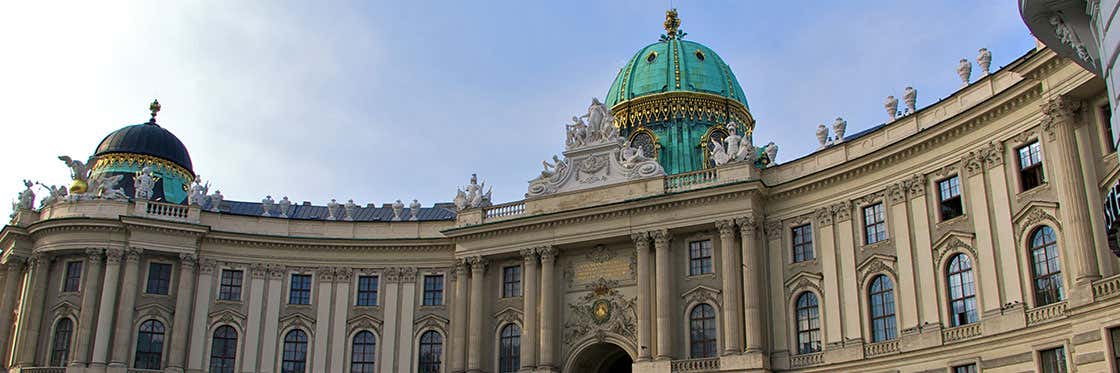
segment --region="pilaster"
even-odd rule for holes
[[[921,325],[932,324],[940,324],[940,319],[937,292],[927,284],[936,284],[935,264],[933,266],[932,249],[932,236],[930,232],[929,209],[927,202],[926,181],[925,176],[921,174],[912,175],[908,190],[910,215],[913,220],[911,227],[911,234],[914,240],[913,246],[916,280],[915,290],[917,295],[914,299],[919,309],[918,319]],[[910,328],[917,328],[919,325],[902,325],[903,331]]]
[[[108,361],[109,345],[115,315],[113,311],[117,303],[118,285],[121,269],[121,263],[124,251],[120,249],[111,248],[106,250],[106,263],[97,320],[90,367],[100,370],[107,366]]]
[[[489,262],[480,256],[468,257],[471,267],[471,292],[469,336],[468,357],[468,361],[467,368],[469,372],[481,372],[482,357],[481,353],[483,340],[482,329],[484,306],[483,307],[484,279],[485,271]]]
[[[836,236],[834,231],[832,211],[828,208],[820,208],[815,213],[815,221],[818,236],[814,239],[814,243],[820,243],[820,257],[824,288],[823,300],[824,306],[821,313],[824,323],[824,336],[823,341],[827,344],[840,343],[843,337],[842,329],[839,276],[836,242]]]
[[[983,158],[978,152],[971,152],[962,159],[962,168],[967,176],[965,180],[967,189],[963,193],[969,202],[968,206],[975,236],[977,253],[976,264],[979,268],[979,275],[977,279],[981,309],[985,315],[993,315],[999,312],[1002,298],[999,283],[997,262],[992,235],[992,228],[989,211],[988,194],[984,177]]]
[[[640,232],[630,235],[635,244],[637,262],[637,284],[638,288],[637,305],[638,358],[635,360],[639,362],[650,360],[651,356],[652,343],[651,316],[651,300],[652,296],[650,288],[651,273],[650,268],[649,236],[648,232]]]
[[[311,372],[327,372],[328,356],[328,347],[330,328],[332,282],[334,278],[334,272],[331,268],[321,267],[316,269],[318,284],[315,304],[316,312],[314,345],[312,351]],[[385,331],[383,332],[382,351],[391,351],[395,343],[395,334],[389,334],[390,330],[395,327],[396,319],[389,318],[396,315],[388,312],[394,306],[388,296],[395,296],[395,275],[386,285],[386,310]],[[381,356],[383,364],[392,364],[394,356],[391,352],[387,354],[383,352]]]
[[[199,262],[198,279],[193,307],[189,348],[187,358],[187,371],[192,372],[201,372],[206,362],[204,355],[206,344],[209,340],[207,318],[210,304],[214,298],[212,284],[213,274],[216,269],[216,263],[212,258],[200,257]]]
[[[349,365],[345,358],[346,349],[350,344],[347,339],[346,328],[350,299],[349,289],[353,275],[353,268],[343,267],[334,269],[334,281],[333,308],[332,312],[330,341],[335,341],[330,346],[331,363],[329,367],[330,372],[340,373],[347,369]],[[411,330],[412,318],[403,319],[403,326]],[[412,343],[406,343],[400,347],[410,347]],[[416,271],[413,269],[413,278]]]
[[[853,221],[851,217],[853,207],[850,201],[845,200],[830,206],[835,218],[836,239],[839,261],[840,285],[843,304],[860,304],[861,300],[856,271],[856,263],[855,259],[857,239],[854,235]],[[836,310],[840,312],[843,322],[843,340],[862,340],[861,314],[858,307],[844,307]]]
[[[267,292],[264,316],[264,326],[261,344],[260,372],[272,372],[276,370],[275,366],[277,361],[277,349],[280,343],[278,335],[280,307],[281,303],[284,298],[282,294],[283,282],[288,270],[282,265],[267,265]]]
[[[261,341],[263,301],[267,292],[265,278],[267,274],[267,267],[263,264],[252,264],[250,268],[250,284],[248,294],[248,310],[243,351],[241,362],[242,371],[246,373],[257,372],[261,361]]]
[[[69,366],[74,367],[84,367],[88,365],[91,344],[97,312],[101,284],[99,282],[103,274],[103,249],[95,248],[86,249],[86,272],[81,279],[82,291],[82,298],[77,331],[75,340],[80,342],[74,344]]]
[[[917,299],[916,286],[914,275],[914,264],[911,232],[913,231],[908,214],[908,199],[906,195],[910,187],[910,183],[925,183],[924,175],[917,174],[918,179],[912,178],[898,184],[893,187],[899,197],[893,192],[889,207],[891,235],[895,246],[897,262],[897,279],[898,298],[904,301],[896,303],[896,311],[899,316],[899,323],[903,329],[918,325],[918,309],[916,304],[910,300]]]
[[[20,303],[19,320],[21,327],[17,332],[13,349],[17,350],[17,354],[13,359],[15,367],[29,367],[34,366],[37,347],[40,339],[40,329],[42,316],[44,312],[45,293],[49,266],[51,259],[49,255],[41,252],[33,252],[28,261],[28,283],[24,290],[24,297]]]
[[[452,331],[451,360],[451,372],[456,373],[463,372],[465,368],[466,354],[468,289],[469,275],[468,271],[469,265],[466,260],[462,258],[457,258],[454,270],[455,278],[455,297],[452,312],[452,321],[451,325]]]
[[[764,302],[764,293],[762,276],[764,272],[761,253],[757,244],[758,223],[753,215],[735,219],[735,224],[739,226],[740,244],[737,249],[733,243],[734,232],[727,232],[729,237],[726,243],[725,254],[735,259],[733,266],[730,271],[725,270],[724,286],[731,286],[724,290],[724,299],[725,317],[734,324],[734,333],[729,335],[739,340],[739,318],[741,314],[745,334],[745,349],[750,352],[761,351],[763,347],[763,334],[762,309]],[[737,353],[743,351],[737,344],[725,349]],[[740,301],[737,297],[742,294],[742,312],[738,308]],[[724,236],[724,227],[720,227],[721,240]],[[739,289],[739,279],[744,281]]]
[[[671,360],[673,356],[672,345],[674,328],[672,322],[672,299],[675,293],[672,280],[676,277],[673,273],[669,246],[671,239],[670,232],[666,229],[651,232],[655,248],[656,282],[656,293],[657,307],[656,312],[657,328],[656,332],[657,342],[656,359],[661,360]]]
[[[6,278],[3,289],[2,298],[0,301],[0,325],[12,325],[12,321],[11,317],[15,310],[15,305],[18,303],[19,291],[24,281],[24,271],[26,259],[13,256],[9,256],[3,267],[6,271]],[[0,329],[0,367],[8,367],[10,354],[9,351],[10,344],[8,342],[12,341],[15,332],[8,328]]]
[[[140,261],[143,249],[135,248],[129,248],[125,254],[124,271],[120,294],[120,301],[117,306],[116,315],[133,315],[135,311],[135,301],[139,288],[138,280]],[[129,366],[130,348],[133,336],[131,331],[132,321],[131,317],[116,317],[112,345],[111,360],[109,366],[122,369]]]
[[[555,260],[559,250],[551,246],[545,246],[537,249],[541,264],[541,320],[540,349],[540,362],[537,370],[546,371],[556,371],[558,367],[556,357],[556,347],[559,343],[555,332],[559,322],[556,315],[557,301],[557,285],[555,275]]]
[[[1003,298],[1003,304],[1018,304],[1023,302],[1020,267],[1017,255],[1020,251],[1015,242],[1012,220],[1011,207],[1009,196],[1014,193],[1008,186],[1004,156],[1004,145],[997,141],[991,141],[982,151],[988,184],[992,190],[991,197],[992,214],[991,219],[994,224],[993,241],[996,247],[996,253],[1001,274],[1001,290]]]
[[[537,349],[539,345],[537,335],[539,330],[538,319],[538,300],[539,296],[538,277],[538,256],[534,248],[520,250],[523,262],[523,322],[520,346],[520,357],[521,369],[526,370],[536,369],[537,361]]]
[[[397,371],[403,371],[408,369],[412,353],[413,344],[412,339],[414,332],[414,319],[416,303],[416,289],[417,269],[414,267],[399,268],[399,284],[400,290],[398,302],[399,306],[398,348],[396,361],[397,367]],[[339,369],[338,373],[342,373]]]

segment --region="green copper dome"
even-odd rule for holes
[[[606,97],[606,104],[611,107],[624,101],[647,95],[669,92],[692,92],[712,94],[735,100],[750,109],[743,90],[728,65],[711,49],[697,42],[672,38],[649,45],[639,50],[618,74]]]
[[[729,123],[735,123],[737,134],[752,134],[755,122],[750,112],[744,92],[728,65],[711,49],[699,43],[682,39],[686,34],[678,29],[680,22],[675,9],[666,13],[665,28],[667,33],[658,42],[641,48],[620,71],[607,94],[605,104],[610,107],[615,119],[614,123],[634,146],[642,149],[646,156],[656,158],[668,174],[685,173],[715,166],[708,150],[712,141],[720,141],[727,136]]]

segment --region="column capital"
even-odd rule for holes
[[[915,173],[907,180],[908,194],[911,199],[925,196],[925,190],[927,182],[927,176],[923,173]]]
[[[413,283],[416,281],[417,273],[417,267],[404,267],[398,268],[399,278],[400,283]],[[335,280],[338,280],[337,276]],[[347,276],[347,281],[349,278]]]
[[[902,203],[907,201],[906,192],[907,188],[904,181],[900,181],[889,185],[887,188],[887,194],[892,204],[897,204]]]
[[[538,254],[543,262],[553,262],[558,254],[558,250],[554,247],[550,245],[545,246],[541,246],[536,249]]]
[[[983,174],[984,167],[983,166],[985,158],[979,151],[973,151],[961,158],[961,168],[964,169],[969,177]]]
[[[1049,136],[1050,140],[1054,139],[1055,130],[1057,125],[1075,125],[1083,107],[1082,102],[1067,96],[1062,95],[1050,99],[1040,104],[1042,115],[1041,125],[1044,130]]]
[[[386,283],[394,283],[399,282],[400,276],[400,272],[399,268],[393,267],[389,267],[391,268],[386,268],[383,272],[384,279]],[[320,279],[323,280],[323,275],[320,275]],[[332,275],[328,280],[333,279]]]
[[[203,274],[211,274],[215,270],[217,266],[217,262],[213,259],[208,257],[201,257],[198,259],[199,265],[199,272]]]
[[[832,213],[830,209],[826,207],[823,207],[816,210],[814,214],[815,219],[817,224],[822,225],[833,225],[833,217]]]
[[[181,253],[179,256],[181,264],[184,268],[189,267],[193,269],[197,265],[198,259],[197,255],[192,253]]]
[[[738,225],[741,235],[753,237],[757,231],[759,225],[759,221],[755,216],[751,215],[735,218],[735,223]]]
[[[259,263],[254,263],[249,266],[250,273],[252,278],[262,278],[266,277],[268,270],[267,266],[263,264]]]
[[[767,220],[764,224],[764,233],[766,237],[772,240],[780,238],[783,231],[783,223],[779,220]]]
[[[1004,143],[997,141],[991,141],[981,152],[983,155],[986,167],[989,169],[999,166],[1003,166],[1004,164],[1003,158],[1004,154]]]
[[[533,248],[520,249],[520,254],[522,257],[523,261],[527,264],[531,263],[535,264],[535,262],[538,256],[537,249]]]
[[[22,257],[10,257],[6,265],[6,269],[11,273],[17,273],[22,271],[26,264],[27,259]]]
[[[467,258],[471,266],[472,272],[480,274],[484,272],[488,265],[488,261],[480,256],[473,256]]]
[[[287,271],[287,267],[283,265],[279,264],[270,264],[265,266],[268,273],[268,278],[275,280],[283,280],[284,275]]]
[[[142,248],[131,247],[126,250],[126,257],[125,255],[126,261],[131,263],[135,263],[139,262],[143,252]]]
[[[86,248],[85,252],[87,259],[91,265],[99,265],[102,261],[102,257],[103,249],[97,248]]]
[[[648,232],[636,232],[631,234],[631,238],[635,243],[638,248],[648,248],[650,236]]]
[[[671,233],[666,229],[659,229],[650,232],[650,236],[652,237],[656,247],[661,247],[667,245],[671,240]]]
[[[51,260],[51,255],[40,251],[32,253],[27,259],[27,265],[32,269],[43,267],[47,266]]]
[[[350,282],[353,277],[353,269],[348,267],[339,267],[335,269],[334,274],[334,278],[335,282]],[[413,268],[414,272],[416,270]]]
[[[734,234],[735,228],[735,224],[737,219],[721,219],[715,221],[714,224],[717,228],[721,236],[730,236]]]
[[[108,248],[105,252],[106,260],[107,264],[120,264],[121,261],[124,255],[124,250],[116,248]]]
[[[848,221],[851,219],[852,204],[850,200],[843,200],[830,206],[831,211],[833,214],[837,223]]]

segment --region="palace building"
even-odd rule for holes
[[[849,135],[844,120],[818,128],[819,150],[796,159],[775,163],[776,144],[754,145],[754,121],[745,91],[718,53],[680,32],[676,11],[669,11],[661,40],[639,49],[620,71],[604,97],[568,125],[566,148],[540,171],[524,170],[529,181],[524,200],[492,204],[488,187],[475,176],[449,203],[365,205],[332,201],[324,206],[266,198],[260,202],[229,201],[197,179],[187,147],[156,119],[159,105],[153,102],[151,120],[109,133],[88,157],[61,157],[74,176],[65,186],[40,188],[29,182],[0,238],[0,371],[45,373],[242,372],[667,372],[1120,372],[1120,260],[1111,252],[1103,198],[1120,177],[1120,169],[1109,124],[1112,112],[1105,80],[1043,45],[994,72],[980,57],[978,74],[961,74],[966,86],[934,104],[916,108],[912,94],[888,102],[889,122]]]

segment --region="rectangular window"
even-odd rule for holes
[[[1040,364],[1043,373],[1066,373],[1067,371],[1066,361],[1064,347],[1058,347],[1047,350],[1040,351]]]
[[[223,269],[221,273],[219,294],[218,299],[223,300],[236,301],[240,300],[243,277],[243,271],[237,270]]]
[[[703,240],[689,242],[689,275],[697,275],[713,273],[711,240]]]
[[[1038,140],[1022,147],[1017,150],[1019,160],[1020,176],[1022,191],[1026,191],[1035,188],[1045,182],[1045,177],[1043,169],[1041,154],[1041,148]]]
[[[1110,356],[1113,361],[1114,372],[1120,372],[1120,327],[1115,327],[1109,330],[1110,340],[1111,352]]]
[[[312,276],[309,274],[292,274],[291,276],[289,296],[289,304],[302,305],[310,304],[311,294]]]
[[[1110,104],[1106,103],[1100,107],[1101,115],[1101,123],[1104,133],[1106,145],[1106,149],[1108,153],[1113,153],[1117,151],[1115,139],[1111,126],[1111,119],[1112,113]]]
[[[941,219],[943,221],[948,220],[963,215],[963,207],[960,189],[960,181],[959,176],[955,175],[938,182]]]
[[[151,263],[149,269],[146,293],[151,294],[165,295],[169,294],[169,289],[171,276],[172,266],[171,264],[163,263]]]
[[[443,305],[443,275],[426,275],[424,278],[424,293],[422,305],[429,306]]]
[[[873,244],[885,240],[887,236],[884,213],[884,208],[882,203],[878,203],[864,208],[865,244]]]
[[[366,276],[359,276],[358,281],[357,304],[359,306],[373,306],[377,305],[378,286],[379,276],[368,275]]]
[[[82,270],[82,261],[74,261],[72,262],[67,262],[66,266],[64,283],[62,291],[65,292],[75,292],[79,291],[80,281]]]
[[[952,373],[976,373],[977,369],[976,364],[968,364],[966,365],[956,366],[952,368]]]
[[[810,224],[806,224],[792,228],[793,254],[793,259],[794,263],[811,260],[815,259],[813,248],[813,239],[812,228]]]
[[[503,285],[502,290],[502,298],[518,297],[522,296],[521,277],[521,266],[510,266],[508,267],[504,267],[502,271],[502,281]]]

